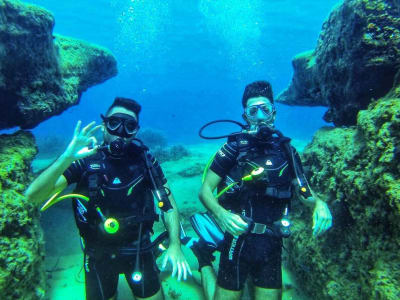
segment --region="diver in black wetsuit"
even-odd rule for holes
[[[74,198],[73,205],[76,222],[83,241],[86,299],[97,300],[116,299],[119,274],[124,274],[135,298],[156,299],[163,299],[158,270],[152,246],[159,244],[150,242],[153,224],[158,218],[157,210],[161,212],[169,235],[169,246],[164,257],[163,268],[169,260],[172,264],[173,276],[177,273],[178,280],[187,276],[191,271],[180,247],[180,237],[179,218],[177,208],[159,164],[140,141],[134,139],[139,129],[138,119],[141,106],[134,100],[117,97],[103,118],[103,125],[96,126],[94,121],[82,129],[80,120],[75,129],[74,137],[65,152],[29,186],[26,195],[28,199],[39,204],[50,196],[55,194],[44,206],[42,210],[67,197]],[[58,197],[58,193],[72,183],[77,183],[75,194]],[[97,145],[93,134],[101,127],[104,132],[104,145]],[[155,207],[155,196],[158,208]]]
[[[242,133],[231,135],[215,156],[206,174],[199,196],[201,201],[210,212],[206,214],[198,214],[192,217],[192,224],[200,236],[200,242],[191,242],[191,247],[199,262],[203,286],[207,299],[227,299],[232,300],[240,298],[247,276],[252,276],[255,299],[280,299],[282,283],[281,264],[282,238],[290,236],[290,222],[289,218],[290,200],[295,192],[305,204],[313,207],[313,234],[318,235],[329,229],[332,223],[332,217],[328,206],[312,192],[304,176],[300,159],[296,151],[289,143],[290,139],[285,137],[274,129],[275,111],[271,86],[267,81],[257,81],[246,86],[242,100],[244,111],[243,117],[248,126]],[[222,251],[217,278],[211,264],[213,250]],[[216,188],[219,193],[215,197],[213,192]]]

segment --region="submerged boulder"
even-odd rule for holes
[[[322,237],[315,239],[311,237],[309,223],[311,219],[310,210],[299,207],[293,210],[296,218],[293,237],[288,241],[291,255],[291,265],[301,282],[305,282],[303,288],[315,299],[400,299],[400,255],[398,248],[400,240],[400,94],[397,91],[397,98],[386,97],[370,104],[367,110],[360,111],[358,115],[357,126],[350,128],[323,128],[318,131],[304,153],[304,162],[310,171],[310,181],[315,190],[324,194],[334,216],[332,229]]]
[[[24,190],[31,179],[30,164],[37,152],[33,136],[29,133],[20,131],[12,135],[0,135],[0,252],[0,291],[1,299],[26,299],[33,300],[45,298],[45,273],[43,268],[44,252],[42,233],[39,222],[39,210],[31,203],[27,202],[23,194]]]
[[[277,101],[288,105],[321,105],[329,108],[324,117],[325,121],[332,122],[337,126],[356,124],[357,114],[360,110],[366,109],[373,99],[377,99],[387,94],[396,84],[396,77],[400,76],[400,2],[396,0],[346,0],[334,9],[324,24],[315,50],[298,55],[293,59],[294,74],[291,84],[284,92],[279,95]]]
[[[13,0],[0,0],[0,104],[2,108],[0,112],[0,129],[18,126],[25,129],[34,127],[43,121],[54,115],[59,114],[69,107],[78,104],[83,91],[93,85],[101,83],[117,74],[116,61],[112,54],[107,50],[75,39],[53,35],[54,19],[50,12],[38,7]]]

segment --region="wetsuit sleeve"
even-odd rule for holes
[[[64,171],[63,176],[66,178],[68,185],[80,182],[82,175],[86,169],[86,165],[85,161],[81,159],[82,160],[77,160],[75,161]]]
[[[158,161],[157,160],[151,153],[147,153],[147,156],[149,160],[153,165],[157,173],[158,174],[159,174],[160,179],[163,185],[167,183],[167,180]]]
[[[239,151],[236,142],[228,142],[230,143],[225,143],[218,151],[216,154],[210,167],[210,169],[222,178],[226,176],[234,165],[236,164],[236,161],[239,154]]]

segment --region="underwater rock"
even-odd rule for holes
[[[78,104],[83,91],[93,85],[101,83],[117,74],[116,60],[108,50],[75,39],[53,35],[54,19],[51,13],[42,8],[20,2],[21,1],[0,0],[0,104],[2,108],[0,112],[0,129],[18,126],[22,128],[32,128],[54,115],[59,114],[69,107]]]
[[[140,130],[138,133],[138,138],[147,146],[151,149],[153,149],[159,147],[166,147],[168,143],[167,137],[165,135],[162,131],[154,129],[148,128],[147,128]]]
[[[180,159],[189,155],[190,154],[189,152],[184,146],[180,145],[174,145],[174,146],[163,148],[165,147],[160,147],[158,146],[153,149],[152,148],[152,152],[159,162],[162,163],[168,161],[176,161]]]
[[[170,160],[174,160],[172,161],[178,160],[182,158],[190,155],[189,151],[182,145],[175,145],[169,148],[170,155]]]
[[[192,165],[188,166],[180,171],[177,174],[183,177],[191,177],[198,176],[202,174],[204,170],[204,164],[196,162]]]
[[[330,107],[323,118],[327,121],[332,122],[337,126],[347,126],[356,124],[357,114],[361,109],[366,109],[373,99],[377,99],[387,94],[392,88],[399,86],[395,79],[400,69],[400,2],[396,0],[346,0],[334,9],[327,20],[323,25],[315,50],[298,55],[293,60],[294,75],[291,83],[288,88],[277,97],[277,101],[289,105],[320,105]]]
[[[25,199],[23,192],[31,179],[30,164],[37,152],[32,134],[20,131],[12,135],[0,135],[0,142],[0,257],[0,291],[1,299],[23,299],[36,300],[45,298],[45,274],[43,266],[44,256],[44,246],[39,221],[39,210]]]
[[[311,237],[311,211],[299,205],[293,209],[294,223],[294,233],[288,243],[291,255],[291,266],[295,271],[300,282],[305,282],[302,288],[315,299],[400,299],[400,255],[398,248],[400,241],[400,165],[396,152],[400,145],[400,98],[384,98],[370,104],[367,110],[360,111],[358,115],[357,126],[350,128],[323,128],[316,133],[311,144],[306,148],[303,155],[304,164],[310,168],[310,182],[316,191],[324,194],[333,214],[333,228],[326,234],[316,239]]]

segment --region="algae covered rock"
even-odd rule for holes
[[[346,125],[355,125],[358,111],[366,109],[373,99],[377,99],[387,94],[394,87],[400,68],[400,2],[396,0],[346,0],[334,9],[327,20],[323,25],[316,49],[299,55],[293,60],[294,74],[291,85],[278,97],[277,101],[291,105],[321,105],[329,108],[324,117],[325,121],[332,122],[337,126]]]
[[[23,193],[31,179],[30,164],[37,152],[33,136],[29,133],[20,131],[12,135],[0,135],[0,142],[0,256],[0,291],[1,299],[44,299],[45,289],[45,274],[43,268],[44,246],[39,221],[39,210],[26,200]]]
[[[160,163],[162,163],[168,161],[176,161],[181,159],[182,158],[190,155],[189,151],[183,146],[181,145],[172,145],[174,146],[166,147],[158,147],[160,146],[155,147],[152,151],[154,155]]]
[[[400,241],[400,168],[398,152],[400,145],[400,98],[384,98],[370,104],[367,110],[360,111],[356,127],[348,128],[324,128],[318,131],[304,153],[304,163],[309,167],[311,185],[318,191],[324,194],[333,212],[333,227],[330,232],[318,239],[312,238],[307,224],[304,220],[311,220],[310,212],[306,209],[296,208],[295,232],[288,245],[291,249],[291,264],[301,281],[307,283],[302,286],[314,299],[400,299],[400,255],[398,248]]]
[[[141,130],[138,132],[138,138],[143,141],[145,145],[151,149],[159,148],[163,148],[167,146],[168,142],[168,140],[166,136],[162,131],[150,128],[146,128]]]
[[[203,172],[205,167],[203,163],[196,162],[196,163],[186,167],[180,171],[177,174],[183,177],[189,177],[200,176]]]
[[[9,128],[16,126],[23,128],[32,128],[41,122],[54,115],[59,114],[70,106],[78,104],[82,93],[89,87],[102,82],[117,74],[116,60],[108,50],[75,39],[58,36],[53,36],[54,19],[51,13],[41,8],[14,0],[0,0],[0,104],[3,108],[0,112],[0,129]]]

